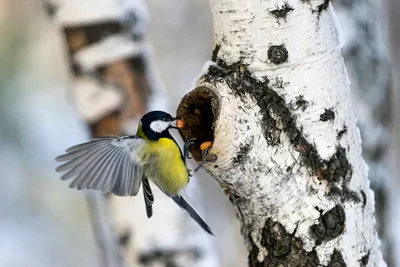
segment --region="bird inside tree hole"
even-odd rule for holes
[[[184,120],[184,125],[179,131],[184,141],[191,138],[196,138],[195,144],[190,147],[190,151],[193,157],[197,161],[202,161],[202,152],[199,146],[205,142],[214,142],[214,121],[218,118],[219,104],[217,96],[209,89],[205,87],[198,87],[183,97],[177,111],[177,116]],[[210,162],[217,159],[210,158]]]

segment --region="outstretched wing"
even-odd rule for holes
[[[92,189],[101,191],[105,193],[111,192],[116,195],[121,196],[130,196],[137,195],[142,179],[144,162],[140,162],[138,155],[146,141],[138,136],[127,136],[123,137],[111,137],[97,138],[85,143],[80,144],[67,149],[66,154],[56,157],[56,161],[66,162],[56,168],[56,171],[60,172],[67,171],[61,178],[62,180],[73,179],[70,185],[71,188],[84,189]]]

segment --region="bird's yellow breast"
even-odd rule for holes
[[[178,194],[180,190],[184,188],[188,182],[188,175],[186,167],[182,159],[180,150],[177,144],[172,140],[168,138],[161,138],[157,141],[149,141],[146,150],[151,153],[151,157],[154,158],[154,164],[150,164],[146,173],[165,193],[172,195]]]

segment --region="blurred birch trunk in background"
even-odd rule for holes
[[[388,187],[390,188],[389,195],[388,208],[390,212],[386,219],[389,222],[387,231],[390,238],[391,252],[391,266],[400,266],[400,236],[399,232],[400,218],[400,141],[400,120],[399,116],[400,112],[400,33],[400,1],[396,0],[385,0],[386,7],[385,11],[387,11],[389,15],[389,21],[390,31],[392,70],[393,75],[392,82],[393,82],[391,98],[394,104],[391,110],[393,115],[393,120],[391,146],[390,145],[391,150],[390,159],[392,174],[389,181]]]
[[[57,22],[64,35],[71,73],[71,90],[70,97],[79,114],[87,123],[93,137],[112,135],[134,134],[139,119],[147,111],[157,109],[168,111],[166,95],[150,61],[149,48],[146,37],[147,25],[147,11],[142,0],[119,1],[115,0],[92,0],[82,1],[76,0],[62,1],[45,1],[45,6],[52,19]],[[146,217],[144,203],[140,192],[136,198],[122,198],[111,195],[105,196],[92,192],[85,192],[92,217],[92,224],[98,245],[100,266],[217,266],[216,259],[213,255],[212,249],[208,244],[209,240],[198,226],[189,220],[184,212],[158,190],[154,189],[155,198],[154,215],[150,220]]]

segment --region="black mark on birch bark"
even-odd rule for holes
[[[218,57],[218,54],[220,50],[221,46],[222,45],[218,44],[214,47],[212,54],[211,61],[216,62]]]
[[[339,141],[342,137],[347,131],[347,126],[344,125],[342,130],[338,132],[337,137],[337,138]]]
[[[315,176],[319,179],[328,181],[329,186],[333,188],[339,182],[347,178],[349,182],[351,178],[351,167],[347,159],[346,150],[338,145],[336,151],[329,160],[323,160],[320,156],[314,144],[309,143],[300,129],[296,126],[296,117],[292,113],[291,109],[294,104],[287,104],[283,98],[275,91],[270,86],[270,82],[268,78],[261,80],[255,79],[247,69],[247,66],[239,62],[228,65],[221,59],[216,60],[217,65],[210,66],[208,72],[203,77],[210,82],[220,83],[222,78],[231,89],[234,94],[241,98],[243,98],[249,95],[255,100],[260,109],[262,116],[261,126],[268,145],[275,146],[281,144],[280,136],[282,132],[286,133],[292,145],[300,154],[301,163],[309,168],[311,172],[310,175]],[[300,95],[296,102],[303,106],[307,105]],[[346,196],[346,191],[341,193]]]
[[[312,225],[310,229],[311,236],[316,240],[316,244],[319,245],[323,242],[331,240],[338,237],[343,231],[345,223],[345,211],[341,205],[336,205],[335,207],[328,211],[324,214],[320,216],[318,224]]]
[[[327,10],[329,6],[330,0],[324,0],[324,2],[322,4],[318,5],[316,10],[313,10],[313,14],[315,12],[319,13],[318,14],[319,17],[321,15],[319,14],[325,10]]]
[[[236,156],[232,160],[234,164],[237,164],[243,161],[247,156],[251,149],[252,142],[247,142],[249,143],[241,144],[240,143],[239,150]]]
[[[273,84],[271,81],[271,87],[283,89],[284,88],[286,84],[290,84],[288,83],[285,84],[284,80],[280,77],[276,77],[275,81],[274,82]]]
[[[300,110],[305,111],[307,108],[309,104],[309,102],[305,100],[303,95],[299,95],[301,96],[297,96],[296,99],[295,104],[297,109],[302,109]]]
[[[324,113],[320,115],[320,121],[323,121],[324,122],[329,120],[332,121],[335,119],[335,114],[333,110],[331,109],[325,109]]]
[[[368,262],[369,262],[370,252],[369,250],[363,257],[359,260],[361,267],[367,266]]]
[[[329,262],[327,266],[328,267],[346,267],[346,262],[345,264],[342,254],[337,250],[335,248],[332,254]]]
[[[331,189],[330,187],[330,193],[329,191],[328,196],[337,196],[342,202],[349,201],[356,203],[360,203],[361,201],[361,200],[358,194],[354,191],[349,189],[347,184],[341,189],[337,187],[335,186],[334,185]]]
[[[344,148],[340,147],[338,147],[336,153],[326,162],[322,164],[324,164],[326,169],[321,171],[321,176],[329,181],[335,182],[339,182],[340,180],[345,178],[349,170],[349,161],[348,163],[346,152]]]
[[[279,222],[275,222],[268,218],[262,230],[260,244],[269,252],[261,262],[258,259],[259,252],[256,245],[252,243],[248,258],[249,266],[254,267],[266,267],[264,266],[273,267],[283,266],[304,267],[315,267],[319,266],[319,259],[315,250],[309,252],[304,249],[302,241],[293,235],[296,233],[288,233],[283,226]],[[251,244],[253,241],[251,236],[248,237]]]
[[[365,207],[367,202],[367,198],[366,194],[362,189],[361,191],[362,201],[363,209]]]
[[[278,65],[283,63],[287,61],[288,59],[288,52],[285,46],[283,44],[281,45],[274,45],[269,47],[268,52],[268,59],[273,63]]]
[[[277,18],[277,19],[282,18],[286,19],[287,14],[295,9],[293,9],[293,8],[286,3],[282,6],[282,7],[272,11],[270,11],[271,14]]]
[[[334,197],[340,199],[342,203],[343,202],[350,201],[356,203],[356,204],[361,202],[360,196],[354,191],[349,188],[349,184],[352,176],[353,171],[352,167],[349,167],[347,173],[348,174],[341,178],[343,178],[343,182],[340,188],[335,185],[331,185],[330,190],[328,194],[327,193],[328,197]]]

